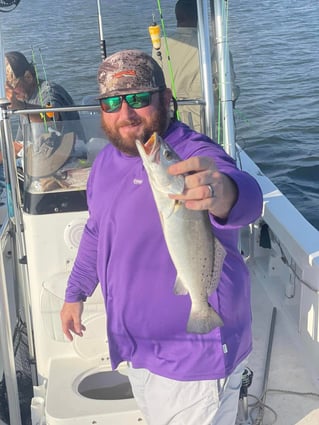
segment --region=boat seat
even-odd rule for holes
[[[111,369],[107,340],[100,335],[105,335],[105,314],[96,314],[83,321],[86,331],[83,337],[74,336],[73,345],[76,356],[51,359],[47,387],[45,409],[46,421],[51,425],[71,425],[75,424],[82,425],[97,423],[109,423],[121,425],[125,423],[141,423],[143,419],[132,393],[131,386],[125,371],[127,366],[123,363],[116,371]]]

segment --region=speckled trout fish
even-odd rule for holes
[[[194,333],[207,333],[219,326],[223,326],[223,321],[208,302],[208,297],[217,288],[225,255],[225,249],[212,232],[209,217],[207,211],[195,211],[186,208],[183,203],[169,198],[167,194],[181,194],[184,189],[184,175],[172,176],[167,171],[168,167],[181,160],[174,151],[161,137],[154,133],[148,141],[144,144],[137,140],[136,144],[146,170],[160,216],[163,231],[168,250],[177,272],[174,290],[177,295],[189,295],[191,299],[191,309],[187,325],[187,332]]]

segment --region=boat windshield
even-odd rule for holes
[[[88,176],[93,161],[97,154],[107,143],[100,127],[100,114],[86,114],[79,120],[63,122],[30,123],[24,125],[23,130],[24,147],[18,160],[18,170],[24,181],[24,191],[35,194],[64,191],[85,190]]]

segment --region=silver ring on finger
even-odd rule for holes
[[[213,186],[211,184],[207,184],[207,186],[210,192],[210,197],[213,198],[215,194]]]

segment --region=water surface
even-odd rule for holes
[[[241,92],[237,105],[236,116],[239,142],[262,170],[306,217],[314,225],[319,229],[319,57],[319,33],[318,29],[319,15],[319,2],[315,0],[229,0],[229,39]],[[84,96],[97,93],[96,72],[101,59],[100,52],[100,40],[96,1],[62,0],[23,0],[13,12],[0,14],[5,50],[20,50],[30,58],[34,56],[40,74],[63,85],[72,95],[76,103],[81,103]],[[103,31],[108,55],[123,48],[140,48],[151,53],[148,29],[154,13],[158,16],[156,0],[125,1],[102,0]],[[163,0],[161,5],[168,35],[175,27],[174,9],[175,1]]]

